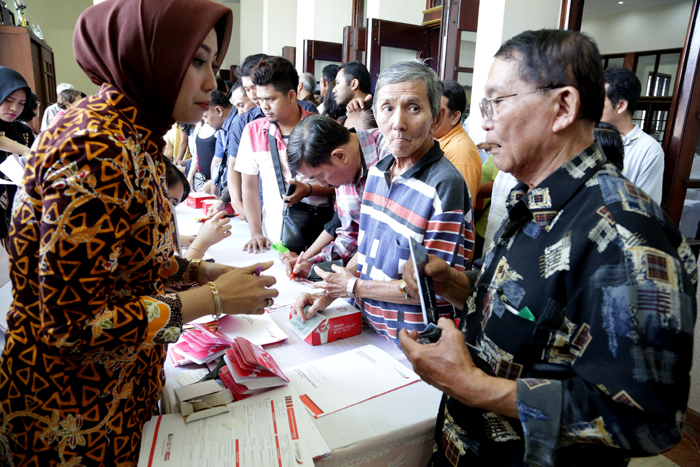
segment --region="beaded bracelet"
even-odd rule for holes
[[[192,259],[189,266],[188,273],[188,281],[191,283],[199,283],[199,270],[201,263],[201,259]]]
[[[218,320],[223,312],[223,306],[220,295],[216,286],[214,282],[209,281],[208,285],[213,293],[215,304],[216,315],[211,316],[217,320]]]
[[[311,184],[307,183],[307,187],[308,186],[310,190],[308,195],[306,196],[311,196],[313,192],[313,189]]]

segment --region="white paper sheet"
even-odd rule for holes
[[[10,154],[0,165],[0,170],[4,174],[16,185],[21,185],[24,173],[24,168],[19,161],[19,156],[16,154]]]
[[[210,372],[205,369],[195,369],[193,370],[183,372],[178,376],[177,381],[179,383],[183,386],[186,386],[198,382],[205,376]]]
[[[283,264],[277,263],[261,274],[275,277],[277,280],[276,284],[271,287],[279,291],[279,296],[274,298],[274,307],[279,308],[293,305],[297,298],[304,293],[317,293],[320,291],[313,288],[307,280],[302,282],[291,280],[287,277]]]
[[[177,414],[154,417],[144,426],[141,450],[138,467],[163,467],[232,466],[263,467],[278,466],[283,467],[314,466],[300,418],[304,409],[297,395],[291,388],[284,387],[229,405],[231,412],[185,424],[181,415]]]
[[[290,386],[294,387],[299,394],[302,401],[316,419],[413,383],[421,378],[387,353],[372,345],[369,345],[284,370],[285,375],[290,379]]]
[[[218,330],[225,334],[228,338],[242,337],[259,346],[266,346],[284,342],[288,337],[276,323],[272,319],[268,313],[264,313],[260,315],[227,315],[220,317],[218,325]]]

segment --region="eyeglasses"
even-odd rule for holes
[[[554,87],[545,87],[547,88],[537,89],[532,91],[490,98],[485,97],[480,101],[479,105],[481,113],[483,119],[492,119],[494,114],[493,106],[492,102],[499,102],[504,99],[519,96],[531,94],[534,93],[545,92],[556,88]]]

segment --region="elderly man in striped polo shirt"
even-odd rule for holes
[[[369,169],[360,212],[358,251],[346,268],[333,267],[337,273],[327,273],[316,268],[317,273],[325,280],[314,285],[324,290],[322,294],[300,296],[295,305],[295,312],[308,319],[338,297],[353,297],[363,311],[363,315],[376,331],[397,345],[399,329],[422,331],[425,325],[419,301],[399,290],[405,262],[409,259],[409,240],[413,238],[424,245],[430,253],[443,259],[458,270],[464,270],[473,244],[471,200],[462,175],[445,157],[434,137],[444,118],[440,103],[443,87],[436,73],[418,61],[399,62],[383,71],[378,78],[374,102],[375,117],[390,155]],[[444,317],[454,317],[453,308],[447,301],[438,301],[438,313]],[[305,314],[302,308],[311,305]]]

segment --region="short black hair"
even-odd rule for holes
[[[23,110],[17,118],[22,121],[29,122],[35,118],[37,114],[36,110],[38,109],[38,97],[34,92],[30,92],[24,108]]]
[[[225,82],[222,78],[217,75],[216,77],[215,75],[217,86],[217,90],[225,94],[227,92],[227,88]]]
[[[232,107],[232,105],[225,93],[218,90],[214,90],[211,95],[210,108],[212,108],[216,106],[220,106],[225,109]]]
[[[367,94],[371,94],[371,78],[368,70],[365,65],[358,61],[351,61],[341,65],[338,70],[338,71],[342,70],[346,78],[348,84],[354,79],[359,80],[359,90]]]
[[[623,170],[624,164],[624,145],[619,130],[612,124],[604,122],[598,122],[594,129],[594,138],[600,145],[608,160],[616,166],[619,170]]]
[[[287,59],[280,57],[269,57],[256,65],[253,69],[251,76],[253,83],[257,86],[264,86],[272,84],[276,92],[286,94],[291,90],[297,91],[299,80],[299,76],[293,64]]]
[[[184,174],[166,157],[163,157],[162,159],[165,165],[166,184],[168,188],[180,182],[183,186],[183,194],[179,202],[181,203],[186,200],[189,195],[191,189],[188,181]]]
[[[462,114],[464,114],[466,109],[467,101],[466,93],[461,85],[455,81],[451,80],[443,80],[443,91],[442,95],[447,98],[447,105],[451,113],[453,114],[458,111]]]
[[[227,88],[231,89],[232,88],[234,83],[232,83],[234,82],[230,80],[226,80],[224,81],[227,87]]]
[[[608,68],[604,73],[605,84],[609,85],[606,91],[607,96],[613,106],[617,105],[622,100],[627,101],[628,105],[626,110],[632,116],[636,110],[641,91],[641,83],[638,77],[630,70],[626,68]]]
[[[581,118],[595,122],[599,122],[603,112],[605,96],[605,90],[601,57],[595,41],[587,35],[579,32],[564,30],[543,29],[535,31],[525,31],[502,44],[495,57],[505,60],[519,60],[519,77],[523,80],[534,84],[540,89],[572,86],[578,90],[581,104],[580,113]]]
[[[337,73],[340,68],[340,66],[335,64],[329,64],[324,67],[322,71],[322,77],[329,83],[335,80]]]
[[[233,83],[230,90],[231,94],[236,90],[242,86],[242,82],[239,80],[237,80],[237,81]]]
[[[253,69],[259,62],[268,58],[270,56],[261,53],[248,56],[243,61],[240,66],[237,67],[235,71],[235,75],[240,81],[240,78],[250,76]]]
[[[330,164],[331,152],[350,141],[350,131],[329,117],[316,114],[312,114],[304,119],[292,129],[287,147],[287,158],[290,171],[295,175],[302,163],[310,167],[315,168],[323,164]]]

